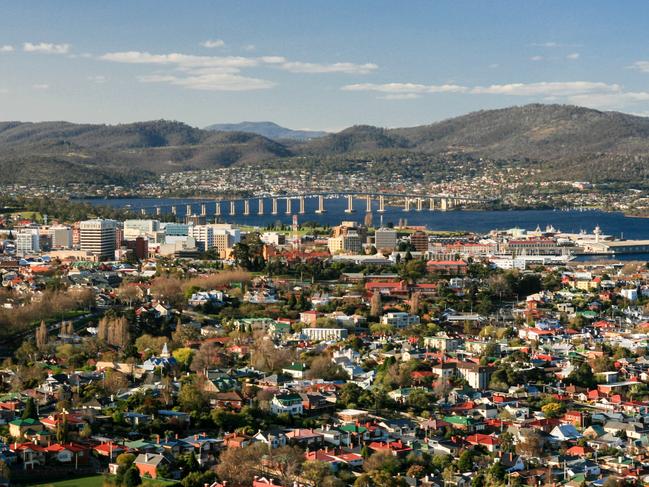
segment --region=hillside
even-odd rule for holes
[[[51,182],[58,183],[69,181],[112,183],[121,183],[144,178],[163,172],[221,167],[260,161],[266,159],[291,156],[291,152],[283,145],[259,135],[240,132],[211,132],[198,129],[179,122],[154,121],[111,126],[107,125],[73,124],[64,122],[28,123],[14,122],[0,123],[0,183],[27,183],[37,174]]]
[[[287,140],[293,140],[304,141],[325,136],[328,133],[320,131],[296,130],[285,128],[273,122],[245,122],[226,124],[215,124],[205,127],[205,130],[215,131],[236,132],[244,132],[257,134],[276,141]]]
[[[285,166],[288,170],[295,164],[320,170],[363,170],[359,161],[375,159],[388,169],[394,164],[411,174],[435,171],[461,158],[486,158],[513,161],[517,164],[536,164],[541,179],[578,179],[630,183],[649,177],[649,118],[563,105],[533,105],[476,112],[424,126],[390,129],[360,125],[351,127],[338,133],[301,141],[289,140],[279,141],[251,132],[201,130],[179,122],[155,121],[110,126],[59,122],[28,123],[0,122],[0,183],[28,183],[35,175],[51,183],[77,182],[126,183],[147,178],[159,173],[247,164]]]

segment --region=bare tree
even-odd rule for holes
[[[36,346],[39,351],[41,351],[45,349],[47,345],[48,341],[48,332],[47,327],[45,321],[41,321],[39,328],[36,330],[35,335]]]
[[[370,308],[370,316],[377,317],[381,315],[382,307],[382,301],[381,296],[379,292],[374,292],[371,299]]]

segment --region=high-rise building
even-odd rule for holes
[[[332,254],[341,253],[358,254],[362,253],[362,242],[359,234],[353,231],[350,231],[345,234],[334,237],[328,238],[328,246],[329,250]]]
[[[240,242],[240,230],[229,224],[209,224],[205,225],[198,225],[190,226],[189,233],[196,241],[197,246],[204,251],[215,249],[220,253],[224,253],[228,249],[232,248],[235,244]]]
[[[410,241],[411,244],[417,252],[424,252],[428,251],[428,247],[429,243],[428,235],[422,231],[418,230],[411,234]]]
[[[73,234],[72,230],[69,226],[63,225],[54,225],[49,228],[49,233],[51,237],[51,247],[54,249],[68,249],[72,247],[73,243]]]
[[[139,236],[153,237],[160,229],[160,222],[157,220],[140,219],[136,220],[124,220],[124,240],[132,240]]]
[[[148,258],[148,239],[142,236],[138,236],[133,240],[125,240],[126,248],[131,250],[138,259],[143,260]]]
[[[382,227],[375,231],[375,246],[377,250],[384,249],[395,249],[397,242],[397,231],[393,229],[389,228]]]
[[[35,228],[27,228],[21,230],[16,234],[15,243],[17,255],[23,256],[28,254],[35,253],[40,251],[40,239],[39,230]]]
[[[80,246],[81,250],[89,252],[94,256],[101,260],[113,259],[116,247],[117,249],[116,240],[117,221],[109,220],[94,219],[80,222]]]

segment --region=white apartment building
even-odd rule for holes
[[[108,220],[94,219],[80,222],[80,246],[81,250],[89,252],[99,259],[113,259],[116,248],[116,242],[117,222],[113,220]]]
[[[40,252],[40,241],[39,230],[34,228],[20,230],[16,235],[15,242],[16,250],[16,254],[23,256],[29,254]]]
[[[413,325],[417,325],[421,322],[419,316],[415,315],[411,315],[405,312],[391,312],[381,317],[381,323],[392,326],[396,328],[404,328]]]
[[[195,225],[189,227],[189,235],[195,239],[196,243],[202,250],[206,251],[211,249],[215,249],[220,253],[225,253],[226,250],[232,247],[241,240],[240,230],[230,224],[207,224],[205,225]]]
[[[309,340],[314,341],[338,341],[346,338],[348,334],[348,330],[344,328],[304,328],[302,332]]]

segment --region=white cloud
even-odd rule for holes
[[[201,43],[201,47],[202,46],[206,48],[217,48],[222,47],[226,44],[223,40],[219,39],[209,39]]]
[[[256,46],[253,44],[248,44],[246,45],[245,45],[241,48],[245,51],[254,51],[256,50]]]
[[[266,89],[276,86],[273,81],[242,75],[243,70],[255,67],[273,67],[296,73],[333,73],[366,74],[378,68],[375,64],[368,63],[364,64],[346,63],[323,64],[299,62],[293,62],[281,55],[255,57],[235,56],[208,56],[177,53],[157,54],[139,51],[126,51],[122,52],[108,52],[98,58],[102,60],[129,64],[156,65],[170,68],[170,72],[156,72],[136,77],[142,83],[166,83],[191,89],[217,91],[242,91]]]
[[[649,92],[619,92],[617,93],[603,93],[581,94],[574,95],[569,98],[570,103],[601,109],[619,109],[623,107],[636,105],[635,104],[649,101]]]
[[[25,42],[23,45],[23,50],[26,52],[34,52],[52,54],[67,54],[70,49],[70,44],[61,44],[47,43],[43,42],[37,43]]]
[[[112,52],[101,55],[99,59],[116,62],[135,64],[147,64],[174,65],[178,67],[194,68],[205,67],[226,67],[239,68],[256,66],[258,63],[255,59],[237,56],[210,56],[190,55],[178,53],[160,54],[152,54],[147,52],[135,51],[128,51],[124,52]]]
[[[383,93],[411,93],[415,94],[434,93],[460,93],[467,92],[469,89],[463,86],[451,84],[439,85],[429,85],[410,83],[389,83],[383,84],[362,83],[358,84],[343,85],[342,90],[347,91],[371,91]]]
[[[389,94],[382,96],[381,96],[377,98],[388,100],[408,100],[420,98],[421,94],[411,93],[403,93],[399,94]]]
[[[159,74],[139,76],[138,81],[145,83],[166,83],[195,90],[214,91],[247,91],[267,89],[274,86],[273,82],[261,79],[253,78],[231,73],[221,73],[215,72],[212,73],[180,77],[172,75],[159,75]]]
[[[329,64],[325,64],[302,62],[286,62],[280,66],[281,68],[294,73],[334,73],[357,74],[367,74],[379,68],[377,65],[372,63],[358,64],[345,62]]]
[[[5,53],[9,52],[13,52],[15,50],[13,46],[11,45],[0,45],[0,52]]]
[[[404,99],[413,99],[425,94],[440,93],[454,93],[474,95],[488,95],[526,97],[549,103],[568,103],[602,109],[625,109],[629,107],[637,113],[643,109],[637,105],[649,103],[649,92],[639,91],[625,91],[621,85],[587,81],[549,82],[496,84],[487,86],[465,86],[452,84],[442,85],[431,85],[412,83],[391,83],[379,84],[367,83],[346,85],[340,88],[345,91],[381,93],[380,98],[393,100]]]
[[[643,60],[639,61],[637,61],[633,63],[629,68],[634,69],[645,73],[649,73],[649,61]]]
[[[545,58],[544,57],[539,55],[535,55],[535,56],[530,57],[530,60],[536,62],[541,61]]]
[[[87,77],[88,81],[89,81],[100,84],[104,83],[108,80],[107,79],[105,76],[101,75],[93,75]]]
[[[566,59],[571,60],[576,60],[580,58],[580,53],[576,52],[575,52],[568,54],[566,57]]]
[[[617,92],[621,90],[620,86],[616,84],[608,84],[600,82],[576,81],[570,82],[547,82],[525,83],[498,84],[485,87],[474,87],[469,91],[474,94],[489,94],[519,96],[564,96],[575,95],[584,93],[607,92]]]
[[[49,85],[47,84],[33,84],[32,87],[33,89],[38,90],[47,90],[49,89]]]
[[[561,47],[562,46],[558,43],[553,41],[548,41],[550,42],[538,43],[532,43],[531,46],[536,47],[555,48]]]
[[[282,64],[287,62],[286,58],[282,56],[263,56],[259,58],[258,58],[261,62],[269,64]]]

